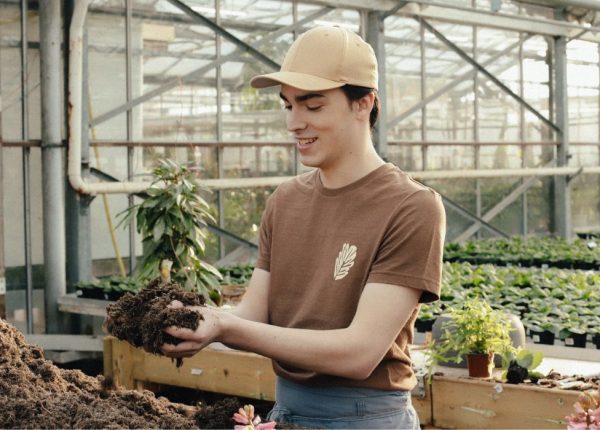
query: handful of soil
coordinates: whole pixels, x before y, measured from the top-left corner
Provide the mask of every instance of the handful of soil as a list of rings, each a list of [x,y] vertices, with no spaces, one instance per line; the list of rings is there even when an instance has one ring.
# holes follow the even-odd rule
[[[185,306],[203,306],[205,302],[202,296],[185,290],[177,283],[163,281],[159,278],[151,282],[143,289],[136,294],[126,294],[115,303],[107,306],[107,317],[104,326],[108,333],[137,347],[141,347],[148,352],[161,355],[160,346],[165,343],[178,344],[180,340],[162,331],[169,326],[176,326],[196,330],[202,317],[195,311],[185,308],[169,308],[168,306],[172,301],[177,300]],[[181,364],[179,359],[177,365]]]

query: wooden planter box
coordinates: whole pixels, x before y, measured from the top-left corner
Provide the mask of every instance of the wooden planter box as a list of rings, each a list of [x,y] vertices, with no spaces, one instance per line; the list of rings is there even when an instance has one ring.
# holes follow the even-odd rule
[[[104,340],[104,375],[112,377],[116,384],[128,389],[137,389],[152,388],[152,384],[163,384],[264,400],[275,400],[275,375],[272,369],[271,360],[259,355],[229,349],[223,346],[212,345],[190,358],[184,359],[181,367],[177,368],[174,361],[169,358],[148,353],[127,343],[108,335]],[[431,395],[427,386],[412,397],[413,403],[423,425],[432,423]]]
[[[432,383],[433,401],[433,425],[442,428],[485,429],[566,429],[565,417],[573,412],[573,405],[579,397],[580,392],[520,385],[502,384],[487,381],[445,376],[435,376]]]

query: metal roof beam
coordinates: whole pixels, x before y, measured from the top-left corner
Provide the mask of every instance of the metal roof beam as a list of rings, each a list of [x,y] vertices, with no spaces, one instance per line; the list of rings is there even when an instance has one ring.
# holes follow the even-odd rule
[[[175,78],[160,87],[146,93],[97,117],[90,122],[90,126],[94,126],[110,119],[144,102],[157,96],[190,80],[200,77],[210,70],[225,62],[234,60],[241,56],[241,52],[235,51],[193,71],[183,76]],[[265,36],[254,43],[254,47],[258,47],[271,41],[275,40],[282,35],[292,31],[300,27],[309,22],[325,15],[332,11],[332,8],[326,7],[306,17],[294,24],[282,28]]]

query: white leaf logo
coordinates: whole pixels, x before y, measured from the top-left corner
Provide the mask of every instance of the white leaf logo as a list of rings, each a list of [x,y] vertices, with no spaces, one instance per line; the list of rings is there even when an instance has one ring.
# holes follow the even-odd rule
[[[348,243],[344,243],[341,251],[336,259],[334,273],[334,280],[339,280],[344,278],[348,274],[349,270],[354,264],[357,252],[357,247]]]

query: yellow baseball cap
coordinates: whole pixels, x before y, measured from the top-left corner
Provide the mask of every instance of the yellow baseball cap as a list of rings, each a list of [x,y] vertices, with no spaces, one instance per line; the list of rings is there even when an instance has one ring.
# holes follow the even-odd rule
[[[251,86],[255,88],[263,88],[283,84],[307,91],[320,91],[342,87],[347,84],[378,89],[378,75],[377,60],[372,47],[359,36],[353,32],[340,27],[316,27],[302,34],[291,46],[286,55],[280,71],[253,77],[250,82]]]

